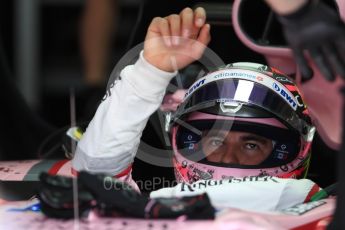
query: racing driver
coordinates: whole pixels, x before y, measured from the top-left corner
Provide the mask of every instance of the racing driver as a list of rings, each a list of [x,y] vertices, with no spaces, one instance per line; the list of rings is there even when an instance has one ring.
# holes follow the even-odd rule
[[[176,179],[179,183],[175,187],[165,188],[151,192],[150,198],[182,196],[206,192],[215,208],[232,207],[260,211],[271,211],[284,209],[293,205],[309,201],[310,196],[320,189],[315,183],[305,178],[308,168],[311,151],[311,144],[315,130],[308,114],[308,110],[295,84],[286,76],[277,70],[261,64],[240,62],[226,65],[206,74],[195,82],[186,92],[184,99],[168,121],[174,154],[172,158]],[[108,97],[102,102],[79,143],[72,164],[74,174],[84,170],[93,173],[106,173],[130,183],[134,188],[139,189],[131,177],[131,166],[137,151],[142,132],[149,118],[161,105],[167,86],[178,70],[201,58],[210,40],[210,25],[206,23],[206,14],[203,8],[192,9],[186,8],[178,14],[153,19],[148,29],[144,44],[144,48],[135,64],[126,66],[120,73],[120,77],[115,81]]]

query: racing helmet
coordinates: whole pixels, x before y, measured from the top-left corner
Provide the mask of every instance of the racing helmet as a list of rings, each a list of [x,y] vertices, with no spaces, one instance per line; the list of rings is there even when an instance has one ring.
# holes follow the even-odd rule
[[[269,175],[284,178],[302,178],[306,176],[309,164],[311,151],[311,145],[315,130],[308,113],[307,107],[303,101],[302,97],[296,86],[290,78],[274,68],[261,64],[245,62],[239,62],[224,66],[201,77],[187,90],[183,101],[171,116],[167,124],[172,136],[173,160],[176,181],[191,183],[198,180],[223,179],[238,177],[265,176]],[[228,157],[227,151],[232,152],[234,160]]]

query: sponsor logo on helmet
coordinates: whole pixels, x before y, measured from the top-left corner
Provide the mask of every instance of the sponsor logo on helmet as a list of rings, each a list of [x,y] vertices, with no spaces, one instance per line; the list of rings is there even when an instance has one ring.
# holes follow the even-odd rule
[[[281,76],[276,76],[275,79],[281,82],[293,84],[293,82],[289,79],[287,77]]]
[[[259,81],[263,81],[264,80],[262,76],[256,76],[256,80]]]
[[[190,87],[185,95],[185,97],[186,97],[192,93],[201,86],[204,85],[204,84],[206,80],[207,79],[203,78],[196,82]]]
[[[220,73],[214,76],[215,79],[225,78],[232,77],[237,77],[246,78],[254,80],[256,79],[256,76],[251,74],[239,72],[223,72],[221,73]]]
[[[289,169],[288,165],[283,165],[281,167],[280,165],[280,169],[284,172],[287,172]]]
[[[276,83],[274,81],[273,86],[274,90],[278,92],[279,92],[279,94],[283,97],[285,101],[289,103],[292,107],[293,108],[296,110],[297,108],[297,102],[296,102],[294,97],[290,95],[281,87]]]
[[[278,93],[295,111],[299,103],[297,101],[290,91],[283,86],[280,82],[269,76],[263,74],[248,70],[242,70],[230,69],[225,71],[224,70],[220,71],[214,72],[197,81],[190,87],[185,95],[185,99],[188,97],[199,88],[207,84],[218,80],[225,79],[230,79],[234,78],[237,79],[241,79],[256,82],[272,89]]]

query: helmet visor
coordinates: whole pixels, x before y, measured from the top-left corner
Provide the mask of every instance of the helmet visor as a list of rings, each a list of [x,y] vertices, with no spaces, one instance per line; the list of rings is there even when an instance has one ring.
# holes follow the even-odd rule
[[[230,167],[251,168],[276,167],[289,163],[297,156],[300,146],[299,134],[293,131],[267,125],[248,122],[244,121],[228,120],[195,120],[193,121],[188,121],[188,125],[178,127],[176,134],[176,146],[178,152],[188,159],[197,162],[202,162],[211,165]]]
[[[177,110],[174,117],[175,121],[184,115],[194,111],[199,111],[233,117],[272,117],[272,113],[281,121],[288,126],[302,133],[308,125],[305,121],[299,118],[296,112],[299,107],[298,100],[281,85],[273,81],[272,87],[255,82],[241,79],[223,79],[223,80],[211,82],[204,86],[198,89],[187,97]],[[260,108],[259,110],[255,108]]]

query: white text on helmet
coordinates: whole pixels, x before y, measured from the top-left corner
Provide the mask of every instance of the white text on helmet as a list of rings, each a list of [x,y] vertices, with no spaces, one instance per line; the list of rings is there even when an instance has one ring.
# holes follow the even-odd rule
[[[273,88],[282,95],[287,102],[295,109],[296,109],[297,105],[297,104],[294,99],[294,98],[289,95],[285,90],[280,87],[274,82],[273,84]]]

